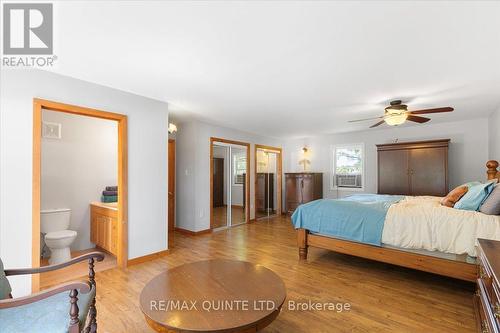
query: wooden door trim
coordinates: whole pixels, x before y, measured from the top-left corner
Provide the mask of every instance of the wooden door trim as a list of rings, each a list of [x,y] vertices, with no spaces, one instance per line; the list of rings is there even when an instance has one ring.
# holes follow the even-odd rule
[[[277,212],[278,217],[282,212],[282,148],[278,147],[271,146],[258,144],[255,144],[254,149],[254,179],[255,183],[254,188],[254,215],[257,220],[256,212],[257,188],[256,190],[257,182],[257,149],[264,149],[276,151],[278,152],[277,165],[277,199],[278,203]]]
[[[103,111],[95,109],[56,102],[38,98],[33,98],[33,168],[32,173],[33,177],[32,194],[32,267],[40,267],[40,220],[41,198],[41,156],[42,110],[44,109],[72,114],[117,121],[118,125],[118,189],[119,193],[118,198],[118,222],[118,235],[117,262],[119,267],[124,268],[127,266],[128,256],[128,166],[127,115]],[[32,291],[37,292],[40,287],[40,275],[35,273],[32,277]]]
[[[243,146],[247,147],[246,162],[247,172],[247,176],[245,180],[246,184],[246,188],[245,199],[246,203],[245,216],[245,223],[248,223],[250,220],[250,175],[250,143],[214,137],[210,137],[210,144],[209,159],[210,167],[209,165],[210,175],[210,229],[214,229],[213,208],[213,149],[214,143],[220,142],[221,143],[231,144]]]
[[[167,245],[169,249],[172,248],[172,244],[169,243],[169,238],[173,240],[173,233],[175,229],[176,223],[176,163],[176,139],[168,139],[168,143],[167,148],[168,146],[167,157],[167,177],[168,181],[167,190],[167,207],[169,207],[169,197],[170,177],[170,172],[173,172],[172,182],[173,190],[173,209],[172,213],[173,219],[173,225],[170,230],[170,218],[169,220],[170,209],[167,213]],[[171,170],[170,165],[170,144],[173,144],[174,149],[173,158],[173,170]],[[172,232],[172,235],[169,233]]]

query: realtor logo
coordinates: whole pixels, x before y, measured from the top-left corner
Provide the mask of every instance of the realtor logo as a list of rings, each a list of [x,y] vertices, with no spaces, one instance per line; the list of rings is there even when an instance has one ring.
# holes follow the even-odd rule
[[[53,52],[53,5],[49,3],[9,3],[3,5],[3,53],[6,55],[51,55]]]

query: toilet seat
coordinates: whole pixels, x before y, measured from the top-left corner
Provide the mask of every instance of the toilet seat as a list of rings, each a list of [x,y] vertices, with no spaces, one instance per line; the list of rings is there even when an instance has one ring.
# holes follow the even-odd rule
[[[62,231],[58,231],[50,232],[45,235],[45,239],[48,240],[57,240],[66,238],[75,237],[77,236],[77,232],[72,230],[60,230]]]

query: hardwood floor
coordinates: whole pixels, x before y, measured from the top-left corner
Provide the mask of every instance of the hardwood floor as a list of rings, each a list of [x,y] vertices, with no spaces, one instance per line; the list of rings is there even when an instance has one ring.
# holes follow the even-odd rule
[[[227,206],[223,206],[219,207],[213,207],[214,225],[214,229],[227,226]],[[245,211],[243,207],[232,206],[231,209],[232,219],[233,225],[240,224],[245,222]]]
[[[264,265],[278,274],[284,280],[287,290],[287,299],[282,312],[276,320],[261,332],[440,332],[475,332],[472,303],[473,285],[465,282],[362,259],[318,249],[310,249],[308,262],[299,262],[294,230],[287,218],[277,217],[208,234],[193,236],[176,233],[174,245],[170,254],[150,262],[132,266],[125,270],[115,269],[98,272],[96,276],[98,289],[97,296],[99,332],[153,332],[147,325],[139,308],[139,295],[144,285],[162,271],[185,263],[213,258],[227,258],[243,260]],[[352,310],[339,313],[332,311],[292,311],[286,308],[289,300],[295,301],[330,302],[348,302]]]
[[[79,277],[84,276],[88,274],[88,265],[87,260],[56,271],[47,272],[40,274],[40,288],[44,289],[69,281],[76,279]],[[97,264],[95,268],[97,272],[117,267],[117,262],[116,257],[103,251],[105,257],[103,261]],[[91,252],[99,250],[93,248],[87,250],[75,251],[70,254],[72,258]],[[41,259],[41,266],[45,266],[49,264],[47,259]]]

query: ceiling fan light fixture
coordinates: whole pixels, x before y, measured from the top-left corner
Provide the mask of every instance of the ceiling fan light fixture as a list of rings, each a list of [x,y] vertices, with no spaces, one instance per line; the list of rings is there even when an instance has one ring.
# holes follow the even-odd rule
[[[392,114],[385,117],[384,120],[387,124],[391,126],[395,126],[403,124],[407,119],[408,118],[408,114],[406,113],[401,113],[397,114]]]
[[[419,116],[425,114],[441,113],[446,112],[450,112],[454,110],[452,107],[443,107],[426,109],[416,110],[410,112],[407,105],[403,104],[401,100],[393,100],[385,109],[384,115],[380,117],[369,118],[365,119],[352,120],[348,122],[355,122],[378,119],[379,121],[371,126],[369,128],[374,128],[379,126],[385,123],[390,126],[397,126],[409,121],[421,124],[425,123],[431,120],[430,118]]]
[[[392,105],[391,103],[391,106],[385,108],[385,110],[386,114],[395,115],[395,114],[398,115],[400,114],[408,111],[408,109],[407,105],[403,104],[398,104]]]

